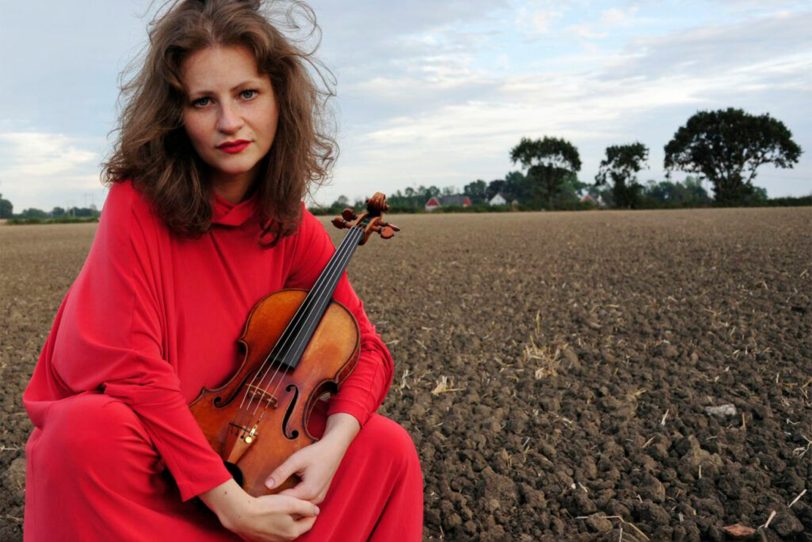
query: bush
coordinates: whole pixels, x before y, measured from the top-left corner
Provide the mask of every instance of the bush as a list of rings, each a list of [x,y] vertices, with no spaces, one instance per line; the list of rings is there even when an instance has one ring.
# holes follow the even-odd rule
[[[74,217],[65,216],[57,218],[24,218],[18,217],[9,219],[6,224],[13,225],[32,225],[55,224],[89,223],[98,222],[98,217]]]

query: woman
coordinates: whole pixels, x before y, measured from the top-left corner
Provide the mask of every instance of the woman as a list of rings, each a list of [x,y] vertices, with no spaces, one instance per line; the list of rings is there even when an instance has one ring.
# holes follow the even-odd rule
[[[319,222],[300,204],[310,182],[323,179],[333,160],[334,142],[319,131],[320,97],[304,66],[310,60],[269,23],[258,0],[183,0],[172,5],[153,25],[144,66],[126,89],[130,99],[122,114],[119,142],[104,172],[111,187],[96,237],[85,265],[63,301],[23,401],[35,426],[26,448],[28,461],[24,533],[27,540],[293,540],[418,540],[422,533],[422,478],[414,446],[401,426],[375,413],[392,381],[392,360],[344,276],[333,296],[355,314],[361,334],[361,352],[357,367],[318,419],[323,427],[322,439],[292,455],[265,483],[271,488],[296,473],[302,482],[276,495],[254,498],[238,487],[206,440],[187,407],[203,387],[216,388],[234,372],[242,359],[236,343],[252,305],[270,292],[286,287],[310,288],[334,248]]]

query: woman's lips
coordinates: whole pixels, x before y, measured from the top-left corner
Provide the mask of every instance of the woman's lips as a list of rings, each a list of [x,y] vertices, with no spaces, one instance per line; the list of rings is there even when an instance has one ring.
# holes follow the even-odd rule
[[[216,147],[226,153],[232,154],[236,154],[242,152],[250,143],[250,141],[242,140],[237,141],[222,143]]]

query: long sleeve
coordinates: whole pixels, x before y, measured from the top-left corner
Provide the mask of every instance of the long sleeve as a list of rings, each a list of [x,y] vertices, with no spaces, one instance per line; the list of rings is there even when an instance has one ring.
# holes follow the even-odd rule
[[[114,187],[109,196],[88,259],[64,302],[48,344],[38,367],[44,373],[39,380],[49,377],[69,394],[99,391],[124,402],[138,415],[179,487],[182,498],[186,500],[227,480],[229,475],[221,460],[211,448],[189,410],[175,369],[165,356],[167,313],[163,308],[166,296],[159,267],[165,263],[149,239],[163,233],[152,219],[136,214],[132,190]],[[34,401],[39,384],[34,376],[27,399]]]
[[[370,322],[364,310],[362,303],[354,291],[345,272],[339,282],[333,298],[349,309],[358,323],[360,335],[360,351],[358,363],[353,371],[341,386],[338,392],[331,400],[327,415],[340,412],[352,414],[363,426],[382,403],[391,384],[394,370],[391,354]],[[286,287],[310,288],[326,265],[335,250],[327,233],[319,221],[305,209],[293,251],[293,260]]]

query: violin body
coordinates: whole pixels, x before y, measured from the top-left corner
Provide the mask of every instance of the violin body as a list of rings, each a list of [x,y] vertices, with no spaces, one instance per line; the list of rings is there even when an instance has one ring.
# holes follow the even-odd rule
[[[256,304],[249,315],[244,331],[239,341],[244,351],[244,359],[239,370],[226,384],[214,390],[203,389],[189,407],[212,447],[222,458],[235,479],[249,494],[256,496],[279,492],[299,482],[293,476],[270,491],[265,485],[266,478],[294,452],[318,440],[309,429],[310,418],[317,401],[337,391],[338,386],[354,369],[359,353],[359,334],[357,322],[348,309],[336,301],[330,303],[320,321],[297,366],[293,370],[267,359],[307,294],[305,290],[286,289],[270,294]]]

